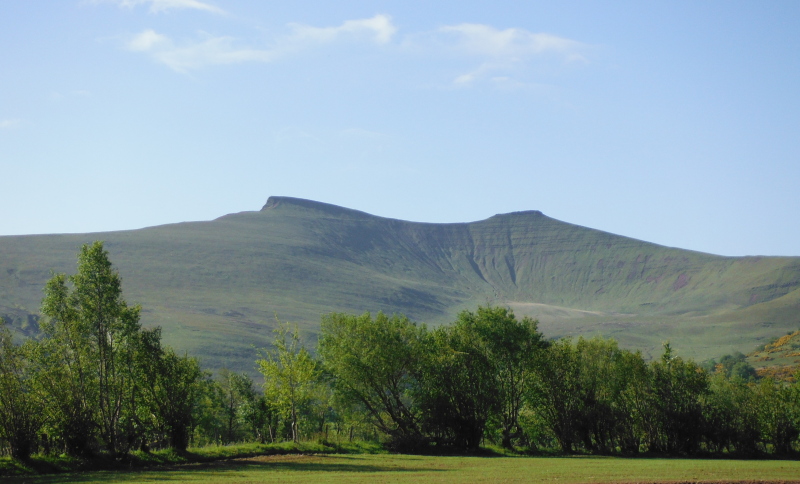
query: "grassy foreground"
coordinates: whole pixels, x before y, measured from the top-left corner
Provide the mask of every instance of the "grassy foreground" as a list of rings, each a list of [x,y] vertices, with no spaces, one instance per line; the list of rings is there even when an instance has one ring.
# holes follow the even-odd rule
[[[800,461],[762,461],[687,459],[595,457],[453,457],[376,454],[342,455],[289,455],[256,456],[181,465],[151,470],[113,471],[2,478],[3,483],[84,483],[101,482],[145,483],[163,481],[174,483],[260,483],[264,482],[299,483],[353,482],[416,483],[495,482],[600,483],[669,482],[800,482]]]

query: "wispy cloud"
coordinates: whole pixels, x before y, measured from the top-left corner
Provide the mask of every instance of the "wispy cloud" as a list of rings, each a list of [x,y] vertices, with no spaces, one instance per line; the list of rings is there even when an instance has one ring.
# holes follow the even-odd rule
[[[239,45],[235,38],[226,36],[207,36],[200,40],[195,40],[178,44],[167,36],[148,29],[131,38],[126,45],[129,50],[148,54],[157,61],[179,72],[186,72],[208,66],[252,62],[270,62],[289,53],[308,48],[310,44],[322,44],[331,43],[346,37],[362,38],[366,35],[372,41],[379,44],[387,43],[396,31],[389,17],[384,15],[377,15],[367,19],[348,20],[336,27],[315,27],[296,24],[290,24],[291,34],[277,40],[268,48],[254,48]]]
[[[204,11],[217,14],[224,14],[225,11],[213,5],[195,0],[91,0],[91,3],[112,3],[121,7],[132,8],[141,5],[149,5],[149,12],[154,13],[165,12],[171,10],[191,9]]]
[[[220,65],[247,62],[268,62],[274,60],[279,54],[273,50],[263,50],[239,47],[235,45],[235,40],[231,37],[209,37],[199,41],[190,42],[183,45],[177,45],[169,38],[152,30],[146,30],[130,40],[127,45],[130,50],[149,54],[152,58],[178,72],[184,72],[212,65]]]
[[[374,17],[365,19],[349,20],[336,27],[316,27],[299,24],[289,24],[294,32],[293,41],[312,41],[320,43],[325,43],[332,42],[344,36],[354,36],[354,37],[366,35],[372,37],[375,42],[382,44],[388,43],[397,31],[397,28],[393,25],[389,16],[385,15],[375,15]]]
[[[434,32],[419,36],[412,36],[412,43],[422,44],[427,47],[475,60],[476,65],[466,72],[455,77],[453,83],[460,86],[469,85],[480,80],[491,80],[514,81],[506,75],[497,75],[500,71],[507,74],[546,59],[565,64],[587,62],[586,52],[590,46],[574,40],[545,33],[535,33],[521,28],[510,28],[502,30],[483,24],[460,24],[441,27]]]
[[[0,119],[0,129],[9,129],[14,128],[20,125],[21,121],[20,119]]]
[[[452,38],[451,45],[457,49],[469,54],[483,56],[495,59],[513,60],[551,53],[559,55],[566,61],[586,61],[580,50],[586,45],[573,40],[545,33],[534,33],[523,29],[515,28],[500,30],[488,25],[478,24],[461,24],[452,26],[445,26],[438,29],[439,33]]]
[[[388,15],[379,14],[369,18],[347,20],[336,26],[320,27],[297,23],[288,24],[286,32],[263,45],[252,46],[235,37],[201,34],[193,39],[176,39],[151,29],[146,30],[130,38],[125,46],[131,51],[142,53],[178,72],[184,73],[210,66],[246,63],[268,63],[301,51],[339,42],[354,42],[403,47],[394,50],[395,54],[405,52],[407,48],[448,61],[463,62],[461,71],[449,79],[453,86],[465,87],[487,82],[495,86],[518,87],[530,84],[530,72],[544,68],[559,69],[564,65],[586,63],[591,46],[578,41],[546,33],[536,33],[520,28],[499,29],[490,25],[467,23],[443,26],[428,32],[410,33],[397,42],[398,30]],[[130,7],[141,4],[150,4],[150,11],[161,11],[173,8],[201,8],[216,11],[217,7],[194,0],[104,0]]]

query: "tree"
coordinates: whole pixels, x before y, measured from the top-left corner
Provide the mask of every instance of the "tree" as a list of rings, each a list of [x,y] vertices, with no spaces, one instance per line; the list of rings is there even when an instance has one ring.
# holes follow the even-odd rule
[[[418,326],[403,316],[397,315],[389,317],[379,312],[374,319],[368,312],[360,316],[336,313],[323,316],[319,346],[319,352],[324,367],[330,376],[334,391],[339,401],[363,407],[377,429],[390,437],[390,446],[399,449],[417,448],[425,440],[421,431],[419,409],[415,406],[413,395],[419,388],[420,377],[426,352],[427,331],[424,326]]]
[[[261,392],[257,391],[253,380],[244,374],[238,374],[234,381],[234,388],[239,396],[240,401],[237,413],[239,419],[246,427],[255,439],[261,443],[265,443],[272,418],[275,412],[273,406],[270,405],[265,395]],[[274,441],[274,436],[270,432],[270,436]]]
[[[291,429],[292,441],[299,441],[299,411],[301,407],[310,401],[313,396],[313,390],[317,377],[317,366],[310,354],[300,343],[299,333],[296,327],[292,332],[288,325],[283,325],[275,330],[274,350],[265,350],[263,354],[264,358],[257,360],[258,367],[265,379],[265,395],[288,414]]]
[[[655,432],[651,412],[651,392],[652,372],[639,351],[633,352],[623,350],[615,355],[614,376],[615,396],[613,402],[616,417],[616,428],[615,437],[622,452],[630,454],[638,453],[646,435],[651,435]]]
[[[122,297],[121,278],[113,268],[101,241],[82,246],[78,256],[78,272],[72,276],[57,273],[46,285],[41,311],[50,320],[41,326],[46,339],[38,352],[51,402],[58,408],[60,426],[71,452],[83,453],[89,450],[90,442],[86,439],[96,431],[108,451],[114,453],[127,450],[130,443],[125,438],[135,410],[135,379],[132,365],[139,329],[139,306],[129,307]]]
[[[792,450],[792,444],[800,435],[800,427],[798,423],[800,415],[800,409],[797,400],[797,392],[785,384],[766,378],[755,387],[755,392],[758,403],[758,410],[759,424],[764,442],[772,446],[773,451],[777,454],[789,454]]]
[[[746,455],[755,455],[758,450],[757,445],[760,440],[761,432],[759,421],[759,410],[755,392],[745,380],[738,376],[727,378],[724,372],[716,372],[710,379],[709,392],[706,397],[703,405],[706,443],[709,449],[720,452],[724,450],[733,451]]]
[[[8,331],[2,318],[0,318],[0,436],[9,442],[12,457],[21,460],[26,460],[34,450],[37,442],[37,433],[42,423],[41,414],[38,408],[39,404],[31,386],[30,369],[20,347],[13,344],[10,332]]]
[[[703,413],[702,402],[708,391],[708,381],[706,373],[693,362],[684,360],[674,355],[670,345],[666,342],[662,358],[651,365],[653,373],[653,382],[652,386],[653,396],[652,404],[653,418],[658,426],[658,431],[649,442],[650,450],[672,453],[691,453],[697,450],[702,439],[703,421]]]
[[[532,383],[534,367],[539,352],[547,346],[538,328],[538,321],[525,317],[519,322],[511,309],[488,306],[478,308],[477,312],[464,311],[459,316],[455,326],[475,333],[477,337],[475,350],[484,352],[493,367],[497,397],[499,401],[498,417],[502,436],[501,444],[508,449],[512,446],[512,440],[523,436],[519,423],[519,417],[524,401],[524,397]]]
[[[197,404],[203,373],[197,360],[187,355],[178,356],[171,347],[162,347],[160,327],[141,331],[137,357],[137,375],[141,384],[141,398],[138,406],[141,422],[160,436],[166,436],[169,447],[183,452],[188,446],[193,422],[193,412]]]
[[[540,412],[542,419],[555,437],[563,453],[573,452],[578,433],[577,428],[580,421],[581,403],[579,396],[580,384],[580,367],[578,353],[569,339],[564,339],[553,342],[540,357],[539,361],[535,366],[536,380],[529,394],[530,403]]]
[[[231,372],[226,368],[222,368],[218,374],[217,381],[222,391],[223,399],[223,410],[225,430],[223,434],[223,443],[229,443],[238,441],[239,433],[239,409],[243,404],[244,398],[241,393],[241,389],[245,384],[243,379],[247,377]]]
[[[546,345],[537,329],[538,322],[529,318],[518,321],[512,311],[507,308],[488,306],[478,308],[476,312],[462,311],[453,325],[440,328],[434,333],[422,386],[425,397],[419,403],[425,407],[427,427],[440,435],[449,435],[452,444],[460,447],[475,448],[479,445],[489,420],[493,420],[500,431],[501,445],[511,449],[514,440],[523,436],[519,420],[525,396],[530,386],[537,354]]]
[[[482,343],[476,333],[464,325],[451,327],[442,327],[433,332],[426,347],[427,355],[422,364],[423,371],[421,381],[414,395],[420,410],[425,432],[439,445],[446,445],[466,449],[477,449],[485,433],[488,420],[499,411],[501,402],[493,363],[485,352],[480,350]]]

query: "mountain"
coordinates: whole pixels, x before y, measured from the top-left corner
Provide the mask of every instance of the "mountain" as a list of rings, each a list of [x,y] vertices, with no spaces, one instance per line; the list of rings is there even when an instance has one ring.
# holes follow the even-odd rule
[[[434,325],[452,321],[458,311],[488,303],[508,305],[519,315],[537,316],[547,337],[599,334],[616,338],[623,346],[640,349],[648,356],[657,356],[664,341],[669,340],[682,356],[704,359],[738,350],[743,352],[800,326],[800,257],[725,257],[666,247],[558,221],[535,211],[501,214],[474,223],[430,224],[389,219],[324,203],[286,197],[271,197],[261,211],[230,214],[209,222],[180,223],[129,231],[74,235],[0,236],[0,313],[22,334],[34,334],[44,284],[53,271],[75,273],[77,249],[82,244],[102,239],[122,277],[126,301],[143,305],[142,323],[163,326],[165,342],[201,357],[206,366],[252,371],[256,348],[268,345],[276,319],[297,323],[313,344],[321,315],[330,311],[404,313],[412,319]]]

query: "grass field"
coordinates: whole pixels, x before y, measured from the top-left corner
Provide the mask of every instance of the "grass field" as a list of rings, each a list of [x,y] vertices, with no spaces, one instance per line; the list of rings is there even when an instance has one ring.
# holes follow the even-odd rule
[[[260,483],[264,482],[299,483],[353,482],[376,483],[453,483],[457,482],[500,483],[533,482],[561,483],[708,482],[800,482],[800,461],[757,460],[687,459],[593,457],[455,457],[372,454],[357,455],[283,455],[261,456],[178,466],[165,469],[124,472],[100,472],[12,478],[3,478],[3,484],[22,483],[40,484],[104,482],[145,483],[161,481],[173,483]]]

